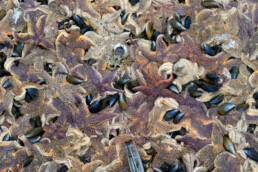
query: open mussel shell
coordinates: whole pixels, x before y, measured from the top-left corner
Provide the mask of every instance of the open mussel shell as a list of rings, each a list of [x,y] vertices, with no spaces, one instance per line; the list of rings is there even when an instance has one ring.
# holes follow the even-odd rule
[[[169,121],[173,119],[180,111],[177,109],[173,109],[175,110],[170,110],[165,113],[163,117],[164,122],[165,121]]]
[[[223,139],[223,145],[225,149],[226,150],[230,152],[231,153],[236,154],[236,149],[234,144],[228,136],[224,136]]]
[[[247,148],[243,149],[243,150],[247,156],[248,157],[253,160],[257,162],[258,162],[258,152],[253,148]]]
[[[66,78],[67,82],[72,83],[70,84],[76,85],[81,84],[83,81],[84,80],[76,76],[69,74],[68,74]]]
[[[29,166],[32,161],[33,161],[34,157],[33,155],[26,157],[22,164],[22,166],[23,168],[28,166],[28,164]]]
[[[225,103],[221,104],[218,108],[218,114],[223,115],[225,115],[229,112],[234,109],[236,105],[235,105],[231,103]]]

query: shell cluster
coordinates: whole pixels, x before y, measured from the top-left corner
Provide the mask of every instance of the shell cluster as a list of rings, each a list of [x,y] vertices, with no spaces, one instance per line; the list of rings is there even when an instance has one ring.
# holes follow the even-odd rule
[[[29,171],[50,172],[107,172],[135,171],[159,172],[164,171],[199,172],[214,171],[218,172],[245,171],[258,171],[258,6],[258,0],[1,0],[0,6],[0,171],[7,172]]]

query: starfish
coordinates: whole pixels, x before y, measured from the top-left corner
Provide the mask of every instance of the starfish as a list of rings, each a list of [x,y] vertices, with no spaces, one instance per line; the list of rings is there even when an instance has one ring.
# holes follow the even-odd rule
[[[95,43],[91,40],[86,37],[87,36],[81,35],[80,34],[80,28],[76,26],[71,26],[73,27],[69,28],[69,34],[66,34],[68,33],[64,31],[59,34],[56,40],[57,52],[57,53],[60,58],[64,58],[68,64],[69,65],[75,66],[78,62],[79,61],[80,63],[80,58],[85,54],[85,50],[88,50],[90,47],[95,45]]]
[[[38,2],[36,2],[32,0],[24,0],[24,2],[19,3],[19,7],[25,9],[23,10],[28,10],[26,11],[34,9],[40,6],[41,4]]]
[[[101,17],[101,16],[94,8],[91,2],[91,0],[78,0],[74,1],[76,2],[76,8],[77,10],[80,9],[83,16],[84,15],[90,15],[92,17],[97,19],[98,21]]]
[[[176,44],[172,44],[168,46],[166,44],[163,40],[164,35],[159,35],[156,41],[156,51],[152,51],[144,49],[143,47],[138,47],[140,48],[136,49],[135,56],[136,61],[140,63],[141,64],[147,64],[151,62],[157,62],[159,66],[166,62],[176,63],[179,59],[179,57],[175,54],[181,50],[184,44],[184,43],[182,40],[181,42]]]
[[[135,91],[139,91],[148,96],[146,101],[148,105],[147,107],[149,107],[153,106],[155,100],[159,97],[173,97],[175,93],[172,92],[167,89],[167,87],[171,84],[172,84],[173,77],[172,74],[168,80],[164,80],[156,81],[144,70],[142,70],[142,73],[147,83],[147,86],[139,86],[134,88]]]
[[[51,50],[55,50],[56,49],[54,44],[45,38],[44,37],[44,32],[46,25],[47,15],[42,15],[37,22],[36,19],[31,13],[28,13],[28,33],[19,33],[19,34],[15,31],[13,31],[13,34],[16,40],[20,42],[25,43],[24,48],[22,53],[22,57],[24,57],[30,53],[37,45],[41,45]]]
[[[116,71],[113,71],[108,74],[104,77],[102,78],[101,74],[93,67],[91,67],[90,75],[91,77],[92,82],[95,86],[99,93],[101,97],[104,97],[106,91],[110,91],[114,92],[123,93],[124,91],[114,88],[108,85],[114,80],[114,79],[116,75]]]
[[[43,78],[46,82],[48,86],[47,90],[46,91],[46,95],[52,98],[58,97],[61,101],[65,102],[69,101],[71,102],[75,102],[73,95],[75,93],[83,94],[86,93],[86,89],[85,91],[82,86],[78,85],[74,85],[67,82],[66,80],[66,76],[67,70],[64,65],[59,62],[55,65],[57,65],[57,67],[53,74],[55,76],[51,77],[44,69],[42,72],[42,76]]]

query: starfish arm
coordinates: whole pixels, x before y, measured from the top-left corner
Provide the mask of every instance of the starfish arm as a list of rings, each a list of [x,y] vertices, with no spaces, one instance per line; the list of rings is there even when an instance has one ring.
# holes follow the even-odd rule
[[[158,87],[161,88],[165,88],[169,86],[171,83],[172,85],[173,75],[171,75],[169,79],[165,80],[160,80],[158,83]]]
[[[167,47],[166,43],[163,41],[164,35],[159,35],[156,41],[156,51],[159,52],[164,52]]]
[[[156,86],[156,82],[155,81],[145,70],[142,70],[142,74],[143,74],[145,81],[146,79],[147,85],[153,86],[152,87]]]
[[[42,15],[36,25],[37,31],[37,35],[43,35],[44,33],[44,31],[46,23],[47,15],[43,15],[43,17]]]
[[[26,57],[36,46],[36,43],[32,42],[34,43],[29,44],[25,44],[24,47],[22,54],[22,57]]]
[[[15,30],[13,33],[14,38],[20,42],[26,43],[31,41],[32,37],[30,34],[26,33],[20,33],[18,34]]]
[[[153,94],[152,90],[153,91],[150,87],[146,86],[138,86],[140,87],[133,88],[133,90],[142,92],[143,94],[148,95],[152,95]]]
[[[113,71],[108,74],[103,78],[102,82],[103,84],[107,83],[111,83],[114,79],[116,75],[116,71],[117,70]]]
[[[142,56],[146,58],[150,61],[158,61],[159,59],[159,57],[156,52],[144,49],[143,47],[139,47],[137,51],[135,52],[137,53],[136,55],[137,61],[138,59],[141,60],[141,58],[137,56],[139,56],[141,55],[138,55],[138,52],[141,52]]]
[[[46,39],[41,39],[39,42],[39,44],[49,49],[56,50],[56,49],[55,45]]]
[[[101,81],[102,83],[102,77],[100,73],[93,67],[91,67],[91,69],[90,73],[91,79],[94,85],[98,85]]]
[[[120,93],[123,93],[125,91],[121,90],[108,86],[106,86],[105,89],[107,91],[112,91]]]
[[[82,9],[82,11],[87,13],[91,15],[93,18],[100,19],[101,17],[101,16],[94,8],[91,3],[91,0],[78,0],[74,1],[76,2],[76,7]]]
[[[183,47],[184,43],[184,39],[181,39],[181,41],[175,44],[173,44],[169,45],[165,51],[171,53],[171,52],[174,53],[179,52]]]

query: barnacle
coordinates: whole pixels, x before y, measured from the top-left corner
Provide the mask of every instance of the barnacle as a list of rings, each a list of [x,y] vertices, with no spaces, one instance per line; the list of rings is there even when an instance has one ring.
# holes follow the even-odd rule
[[[59,0],[0,0],[0,153],[0,171],[116,171],[257,171],[258,101],[257,16],[258,6],[256,0],[223,0]]]

